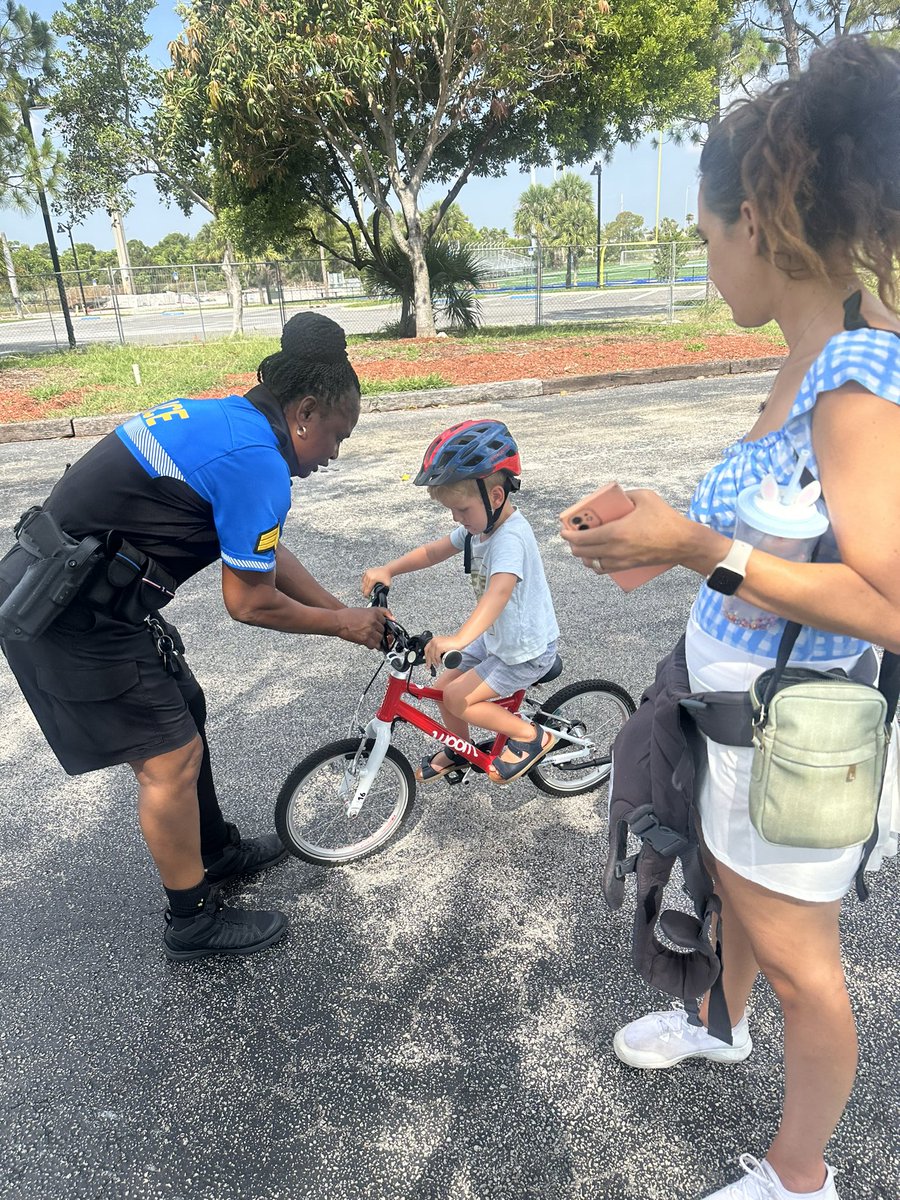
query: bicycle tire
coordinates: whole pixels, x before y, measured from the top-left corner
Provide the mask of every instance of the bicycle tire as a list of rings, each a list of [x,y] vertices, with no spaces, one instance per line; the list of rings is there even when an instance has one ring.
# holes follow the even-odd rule
[[[343,815],[347,802],[337,794],[347,768],[360,750],[360,738],[346,738],[326,744],[299,763],[286,779],[276,800],[275,825],[283,844],[295,856],[317,865],[336,866],[361,860],[378,852],[398,835],[407,819],[415,799],[416,785],[414,774],[406,757],[393,746],[388,746],[387,754],[360,812],[352,823],[368,817],[367,834],[354,840],[343,837],[343,831],[350,832],[351,820]],[[303,786],[313,781],[313,794],[307,797]],[[327,845],[320,840],[330,828],[332,832]],[[376,791],[379,784],[386,792],[386,799]],[[322,814],[330,794],[332,806]],[[370,738],[364,750],[370,750],[374,742]],[[323,832],[315,835],[317,823]]]
[[[547,716],[558,716],[583,725],[586,734],[599,738],[599,756],[595,749],[585,763],[584,773],[580,773],[576,759],[563,767],[554,767],[554,754],[558,757],[568,752],[561,742],[558,750],[552,751],[531,769],[528,774],[535,786],[545,793],[554,796],[574,796],[599,789],[608,780],[611,769],[610,753],[613,739],[618,730],[636,709],[635,702],[626,689],[610,681],[599,679],[587,679],[570,684],[551,695],[539,708]],[[611,717],[593,735],[583,701],[588,696],[602,697]],[[582,702],[568,716],[565,710],[580,698]]]

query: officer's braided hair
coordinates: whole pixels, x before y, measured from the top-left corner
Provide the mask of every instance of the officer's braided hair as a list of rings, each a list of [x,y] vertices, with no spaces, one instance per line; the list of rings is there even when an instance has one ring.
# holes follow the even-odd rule
[[[310,312],[302,312],[294,315],[284,326],[281,337],[281,350],[268,356],[258,367],[257,377],[275,396],[283,406],[305,396],[313,396],[326,411],[342,410],[350,415],[358,414],[360,394],[359,380],[347,357],[345,332],[336,322],[324,315]]]

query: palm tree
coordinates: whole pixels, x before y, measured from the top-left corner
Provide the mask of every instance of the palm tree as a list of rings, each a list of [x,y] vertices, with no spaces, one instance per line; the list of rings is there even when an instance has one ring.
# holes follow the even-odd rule
[[[553,205],[552,189],[542,184],[532,184],[521,194],[514,218],[514,232],[519,236],[536,238],[540,241],[546,234]]]
[[[476,293],[483,286],[485,274],[477,258],[469,247],[454,245],[441,239],[425,243],[425,258],[431,282],[432,298],[442,309],[453,329],[474,328],[481,322],[481,306]],[[391,242],[383,246],[381,261],[371,259],[362,267],[361,276],[367,292],[371,296],[401,300],[401,313],[398,324],[400,337],[416,337],[416,330],[412,268],[408,257]]]
[[[590,244],[594,236],[594,216],[590,183],[574,172],[566,171],[549,189],[552,203],[549,224],[552,244],[566,247],[566,287],[570,289],[577,280],[577,260],[580,248]]]

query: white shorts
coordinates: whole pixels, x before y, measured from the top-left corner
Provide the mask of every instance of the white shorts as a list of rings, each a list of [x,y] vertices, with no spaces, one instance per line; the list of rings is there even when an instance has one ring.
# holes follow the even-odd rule
[[[861,846],[829,851],[772,845],[760,837],[750,822],[748,796],[753,749],[727,746],[707,740],[708,764],[697,793],[697,805],[705,842],[714,857],[743,877],[780,894],[811,902],[826,902],[840,899],[852,887],[861,856]],[[687,629],[686,650],[691,687],[694,691],[745,690],[772,661],[751,657],[710,637],[691,619]],[[883,858],[897,853],[897,839],[890,830],[900,828],[900,788],[898,784],[897,736],[891,738],[879,816],[880,838],[866,869],[877,870]],[[854,665],[855,658],[809,664],[820,670]]]

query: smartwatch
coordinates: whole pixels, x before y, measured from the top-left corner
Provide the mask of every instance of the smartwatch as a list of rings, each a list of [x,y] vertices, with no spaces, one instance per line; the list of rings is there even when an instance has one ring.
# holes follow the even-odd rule
[[[748,559],[754,548],[751,544],[740,540],[734,540],[723,561],[719,562],[708,577],[706,583],[709,588],[725,595],[734,595],[738,588],[744,581]]]

